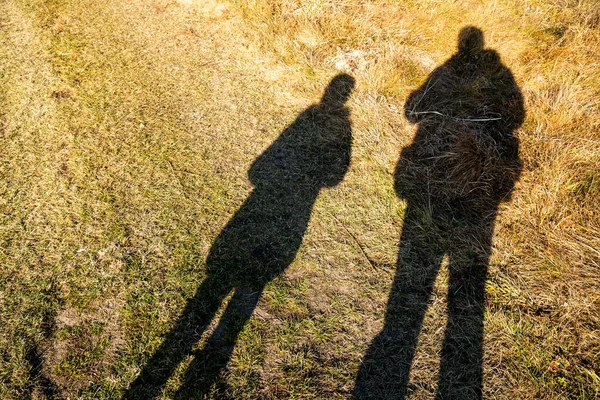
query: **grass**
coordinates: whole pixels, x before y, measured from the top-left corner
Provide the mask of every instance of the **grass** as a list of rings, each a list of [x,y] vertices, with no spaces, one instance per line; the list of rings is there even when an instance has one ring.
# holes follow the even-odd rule
[[[483,2],[393,1],[175,1],[7,0],[0,5],[0,398],[121,398],[161,344],[206,276],[206,260],[215,239],[255,188],[246,175],[252,164],[308,106],[318,102],[332,76],[344,70],[356,78],[356,87],[348,104],[353,125],[352,160],[342,183],[320,191],[294,262],[278,277],[268,282],[250,321],[241,329],[227,368],[221,371],[207,398],[350,398],[365,353],[384,325],[385,308],[392,285],[406,204],[394,191],[394,169],[402,149],[413,141],[415,130],[401,112],[408,95],[455,52],[457,33],[466,25],[478,26],[513,74],[525,98],[526,119],[518,132],[523,170],[510,201],[499,206],[485,291],[483,394],[484,398],[589,399],[600,397],[600,149],[600,16],[597,2],[548,0]],[[418,400],[435,394],[447,309],[448,266],[444,262],[435,281],[410,372],[410,397]],[[178,365],[161,392],[171,399],[182,384],[191,356]],[[206,335],[218,325],[215,317]]]

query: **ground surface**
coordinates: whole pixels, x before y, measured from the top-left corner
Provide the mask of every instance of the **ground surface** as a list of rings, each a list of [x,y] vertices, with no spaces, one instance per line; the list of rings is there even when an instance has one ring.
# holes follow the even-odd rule
[[[404,101],[430,74],[456,52],[457,32],[466,25],[478,26],[514,76],[525,101],[525,121],[517,130],[523,169],[510,200],[499,205],[485,285],[484,331],[478,341],[483,345],[481,390],[486,399],[592,399],[600,396],[600,59],[600,15],[595,1],[408,2],[376,1],[229,1],[4,0],[0,5],[0,398],[119,398],[144,394],[128,388],[161,365],[159,348],[176,361],[155,394],[164,398],[200,395],[210,398],[307,398],[394,397],[383,382],[354,391],[365,353],[384,326],[402,332],[404,322],[389,319],[388,295],[407,285],[396,276],[401,229],[422,246],[423,255],[444,256],[420,234],[435,235],[440,226],[424,204],[418,217],[407,217],[407,204],[394,190],[403,179],[393,176],[401,150],[412,142],[416,128],[404,118]],[[287,211],[266,210],[278,218],[271,233],[255,233],[263,239],[274,233],[302,241],[285,248],[294,261],[257,285],[265,287],[247,322],[225,347],[226,368],[217,362],[212,380],[198,387],[184,383],[207,350],[206,337],[227,343],[217,325],[230,291],[207,328],[180,328],[180,316],[202,314],[197,290],[211,272],[206,260],[215,250],[225,228],[255,217],[242,206],[248,197],[267,205],[281,186],[278,178],[253,177],[253,164],[268,148],[320,157],[282,135],[318,122],[323,108],[302,113],[319,100],[332,78],[343,71],[355,78],[355,87],[335,128],[353,122],[350,161],[331,161],[343,169],[335,182],[324,179],[315,194],[311,185],[298,183],[291,207],[311,218],[302,222]],[[436,392],[448,312],[448,256],[444,257],[426,300],[422,327],[411,362],[408,398],[432,398]],[[241,293],[253,300],[255,286],[236,281]],[[252,256],[267,261],[276,250],[266,247]],[[267,152],[276,166],[291,159]]]

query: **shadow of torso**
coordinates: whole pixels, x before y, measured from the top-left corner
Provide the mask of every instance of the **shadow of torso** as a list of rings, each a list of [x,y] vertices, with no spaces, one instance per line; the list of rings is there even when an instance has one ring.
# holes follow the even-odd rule
[[[219,276],[233,286],[260,286],[282,272],[293,260],[300,245],[309,220],[312,208],[321,188],[335,185],[341,181],[349,165],[351,141],[349,113],[346,108],[331,108],[321,105],[315,105],[304,111],[254,163],[249,170],[249,178],[255,187],[252,193],[215,240],[207,260],[207,273]]]
[[[441,66],[435,69],[420,88],[411,93],[405,105],[405,114],[408,121],[419,124],[412,144],[403,150],[395,171],[395,188],[399,197],[407,199],[411,203],[429,204],[438,209],[481,213],[481,211],[495,209],[500,202],[509,198],[515,182],[519,179],[521,164],[518,157],[519,143],[513,132],[522,123],[524,116],[522,95],[509,69],[502,64],[498,55],[494,50],[483,50],[474,54],[457,53]]]

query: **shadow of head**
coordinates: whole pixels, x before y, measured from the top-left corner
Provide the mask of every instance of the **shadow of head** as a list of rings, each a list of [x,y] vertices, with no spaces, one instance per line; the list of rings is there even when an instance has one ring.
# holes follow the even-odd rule
[[[484,37],[483,33],[480,29],[473,26],[467,26],[462,28],[458,36],[458,52],[465,54],[474,54],[483,51],[484,47]]]
[[[355,80],[352,76],[342,73],[334,77],[326,88],[321,100],[320,105],[335,107],[342,107],[348,100],[355,86]]]

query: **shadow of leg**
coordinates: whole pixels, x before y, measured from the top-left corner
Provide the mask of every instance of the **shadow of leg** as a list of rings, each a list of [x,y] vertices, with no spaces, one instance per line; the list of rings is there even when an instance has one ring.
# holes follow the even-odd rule
[[[214,316],[222,301],[232,288],[224,283],[222,277],[208,277],[201,285],[193,299],[189,301],[182,315],[156,352],[146,365],[123,398],[130,399],[153,399],[159,396],[164,385],[175,369],[184,358],[191,353],[193,348]]]
[[[240,289],[236,290],[216,328],[203,349],[195,353],[195,357],[187,370],[183,384],[174,398],[181,399],[193,399],[200,398],[211,390],[212,386],[218,378],[219,374],[226,366],[230,358],[239,334],[253,313],[262,292],[262,288],[257,291],[252,291]]]
[[[471,249],[466,249],[465,254],[459,254],[454,261],[451,256],[450,279],[448,293],[448,320],[442,350],[439,377],[437,399],[481,399],[482,395],[483,325],[485,284],[487,273],[488,254],[479,256]],[[489,240],[487,240],[485,251],[489,253]]]
[[[421,222],[421,212],[415,212],[410,206],[405,219],[400,245],[397,273],[391,291],[388,302],[384,328],[370,346],[359,371],[353,396],[354,399],[403,399],[407,394],[410,370],[420,330],[443,254],[436,241],[436,231]]]

